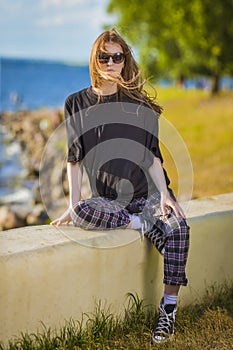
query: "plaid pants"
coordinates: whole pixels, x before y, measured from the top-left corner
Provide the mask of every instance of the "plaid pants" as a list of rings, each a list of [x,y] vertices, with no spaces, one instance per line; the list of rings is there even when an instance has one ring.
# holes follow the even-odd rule
[[[170,285],[187,285],[187,280],[185,272],[185,268],[187,260],[189,245],[189,227],[184,219],[180,217],[176,217],[171,208],[164,218],[160,208],[160,193],[155,193],[147,199],[143,198],[133,200],[129,203],[122,201],[113,200],[101,197],[96,197],[80,201],[71,214],[74,225],[85,229],[94,230],[114,229],[127,227],[131,220],[130,215],[134,213],[142,213],[143,217],[152,223],[152,229],[146,235],[149,240],[153,243],[160,253],[163,251],[164,259],[164,283]]]

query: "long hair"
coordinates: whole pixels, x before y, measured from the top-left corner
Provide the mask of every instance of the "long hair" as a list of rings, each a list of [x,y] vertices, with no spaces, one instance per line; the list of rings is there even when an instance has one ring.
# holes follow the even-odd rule
[[[107,79],[118,84],[118,89],[131,98],[146,104],[151,108],[160,114],[162,112],[162,108],[155,102],[156,94],[153,98],[148,95],[144,88],[146,81],[142,79],[142,76],[138,66],[133,56],[131,49],[114,27],[113,29],[103,32],[95,41],[92,47],[90,58],[90,73],[92,85],[93,87],[97,88],[101,87],[103,81]],[[125,56],[124,66],[121,73],[121,77],[106,76],[102,70],[97,58],[98,53],[106,51],[105,46],[106,43],[112,43],[120,45],[122,49]]]

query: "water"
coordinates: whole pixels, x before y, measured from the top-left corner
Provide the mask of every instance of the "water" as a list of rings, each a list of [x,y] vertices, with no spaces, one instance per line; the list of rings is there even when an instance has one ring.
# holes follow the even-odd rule
[[[88,66],[83,66],[71,65],[60,62],[20,59],[14,59],[0,58],[0,85],[1,89],[0,94],[0,111],[20,109],[37,109],[42,107],[59,108],[63,106],[66,97],[70,94],[90,85],[89,70]]]
[[[6,111],[14,111],[22,109],[34,110],[42,107],[55,108],[61,108],[67,96],[72,93],[90,85],[89,70],[88,66],[83,66],[71,65],[60,62],[20,59],[14,59],[0,58],[0,112]],[[8,142],[10,138],[9,133],[3,125],[0,125],[0,203],[26,202],[31,199],[31,188],[33,184],[26,180],[26,173],[22,162],[20,145],[16,142]]]
[[[26,172],[23,166],[21,154],[21,148],[19,144],[15,141],[12,142],[12,139],[4,126],[0,124],[0,203],[24,202],[32,199],[31,191],[26,181]]]

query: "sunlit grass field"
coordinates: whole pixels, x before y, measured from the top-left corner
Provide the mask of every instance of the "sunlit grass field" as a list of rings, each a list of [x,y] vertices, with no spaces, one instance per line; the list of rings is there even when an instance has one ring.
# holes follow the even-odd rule
[[[215,96],[211,96],[209,92],[198,90],[187,90],[176,88],[165,88],[157,87],[157,101],[164,107],[163,116],[170,121],[177,130],[184,141],[186,145],[191,158],[193,169],[194,178],[193,187],[193,198],[214,195],[233,191],[233,92],[222,92]],[[172,186],[176,193],[178,188],[178,176],[179,170],[170,155],[163,146],[164,165],[168,172],[172,182]]]
[[[194,301],[192,305],[178,308],[176,327],[176,331],[172,341],[158,345],[151,345],[151,331],[154,327],[157,316],[152,307],[147,305],[136,295],[130,294],[127,307],[121,317],[115,315],[102,307],[98,302],[94,314],[84,315],[85,325],[80,322],[72,320],[68,322],[60,329],[54,330],[44,327],[44,331],[32,334],[23,334],[18,338],[12,339],[8,344],[4,346],[0,344],[0,350],[102,350],[146,350],[150,349],[183,350],[231,350],[233,342],[233,284],[227,284],[222,286],[215,286],[210,288],[207,292],[205,297],[197,303]]]

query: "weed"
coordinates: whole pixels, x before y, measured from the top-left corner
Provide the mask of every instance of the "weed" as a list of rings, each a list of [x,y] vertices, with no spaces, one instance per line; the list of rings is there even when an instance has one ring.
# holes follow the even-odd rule
[[[70,320],[59,330],[52,330],[43,325],[43,331],[31,334],[21,334],[20,338],[9,341],[7,345],[0,344],[0,350],[122,350],[147,350],[152,349],[181,350],[228,350],[232,349],[233,337],[233,282],[221,285],[215,284],[208,289],[202,301],[198,304],[182,307],[178,309],[176,326],[176,334],[172,342],[158,345],[151,345],[151,331],[154,325],[156,313],[153,307],[144,303],[137,294],[128,293],[128,303],[122,315],[117,316],[110,312],[110,308],[102,307],[101,302],[97,303],[95,310],[92,314],[84,314],[81,321]]]

